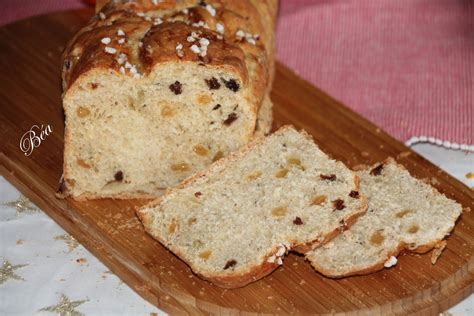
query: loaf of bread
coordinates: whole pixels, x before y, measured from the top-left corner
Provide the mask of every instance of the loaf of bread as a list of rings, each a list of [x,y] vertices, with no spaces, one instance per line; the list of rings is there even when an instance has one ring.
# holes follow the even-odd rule
[[[64,180],[63,193],[77,199],[110,197],[115,198],[144,198],[158,196],[162,189],[174,185],[250,141],[256,134],[267,134],[271,125],[271,102],[268,98],[274,71],[273,60],[274,26],[278,0],[174,0],[116,0],[110,2],[70,41],[63,55],[63,106],[65,114],[65,141],[63,175]]]
[[[322,247],[309,252],[306,256],[316,270],[329,277],[340,277],[361,274],[365,274],[393,266],[397,263],[396,256],[404,249],[420,253],[424,253],[436,247],[432,257],[433,264],[446,244],[443,240],[451,231],[462,211],[461,205],[439,193],[429,185],[411,176],[408,171],[391,159],[383,163],[377,164],[368,169],[358,173],[360,180],[360,192],[368,197],[368,210],[350,229]]]
[[[303,253],[331,239],[341,231],[347,229],[367,208],[366,198],[358,192],[358,181],[356,176],[340,162],[332,160],[318,148],[305,132],[300,133],[290,127],[284,127],[267,138],[259,138],[227,157],[215,163],[201,173],[193,176],[152,203],[143,207],[137,212],[147,232],[187,263],[195,273],[222,287],[231,288],[243,286],[266,275],[282,264],[283,257],[288,251],[293,250]]]

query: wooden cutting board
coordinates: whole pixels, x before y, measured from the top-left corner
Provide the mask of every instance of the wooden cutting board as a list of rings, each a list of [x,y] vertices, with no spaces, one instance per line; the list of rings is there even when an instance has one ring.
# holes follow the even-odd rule
[[[85,202],[56,199],[54,195],[61,173],[63,142],[63,116],[61,106],[60,71],[60,53],[67,41],[92,15],[92,9],[37,17],[0,28],[0,173],[78,240],[125,282],[143,297],[160,308],[168,312],[236,314],[241,313],[384,313],[405,314],[410,313],[435,314],[448,308],[473,292],[474,268],[474,192],[392,138],[383,131],[278,64],[272,98],[275,104],[275,127],[290,123],[309,132],[324,151],[352,167],[359,164],[370,164],[392,155],[418,178],[427,179],[442,192],[461,203],[466,208],[452,235],[448,239],[448,246],[436,265],[431,264],[429,255],[402,255],[396,267],[366,276],[353,277],[336,280],[326,278],[315,272],[301,256],[290,254],[282,267],[264,279],[240,289],[224,290],[194,276],[188,267],[145,233],[133,210],[134,206],[139,205],[144,201],[124,201],[104,200]],[[24,155],[19,146],[20,138],[32,125],[51,125],[53,131],[30,156]]]

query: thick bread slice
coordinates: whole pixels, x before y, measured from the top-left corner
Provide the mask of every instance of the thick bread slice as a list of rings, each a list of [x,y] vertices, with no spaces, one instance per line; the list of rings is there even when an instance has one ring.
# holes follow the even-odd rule
[[[406,169],[399,165],[392,159],[389,159],[384,163],[375,165],[370,168],[358,173],[360,180],[360,192],[368,196],[369,206],[367,213],[358,220],[350,229],[322,247],[309,252],[306,256],[316,270],[329,277],[339,277],[370,273],[396,264],[396,256],[404,249],[420,253],[426,252],[434,247],[439,249],[434,253],[433,264],[445,244],[443,238],[449,234],[462,211],[461,205],[454,201],[449,199],[429,185],[412,177]]]
[[[148,232],[187,263],[195,273],[222,287],[231,288],[243,286],[268,274],[280,265],[284,256],[289,250],[305,252],[337,235],[339,231],[350,225],[366,210],[367,202],[365,196],[353,195],[358,189],[358,178],[341,163],[331,159],[316,146],[309,135],[304,132],[299,133],[291,127],[284,127],[268,137],[257,139],[247,146],[210,166],[207,170],[186,180],[180,185],[152,203],[138,210],[138,214]]]

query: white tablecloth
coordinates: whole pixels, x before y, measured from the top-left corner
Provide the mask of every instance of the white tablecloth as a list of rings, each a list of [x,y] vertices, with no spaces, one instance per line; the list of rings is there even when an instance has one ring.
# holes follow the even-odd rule
[[[69,311],[74,315],[124,315],[148,315],[152,313],[166,314],[144,300],[113,274],[81,245],[73,239],[44,213],[21,198],[20,193],[2,177],[0,179],[0,315],[51,315]],[[426,144],[414,145],[415,150],[470,187],[474,187],[474,179],[467,179],[466,174],[474,171],[474,153],[450,150]],[[474,315],[474,295],[471,296],[449,310],[452,315]]]

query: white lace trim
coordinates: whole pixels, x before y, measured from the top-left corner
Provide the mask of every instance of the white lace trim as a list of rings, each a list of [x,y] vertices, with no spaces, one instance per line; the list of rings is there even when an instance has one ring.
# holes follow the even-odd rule
[[[409,140],[405,142],[405,145],[409,147],[415,145],[413,144],[422,143],[429,143],[447,148],[448,149],[461,150],[474,152],[474,145],[462,144],[446,141],[432,137],[424,136],[414,136],[409,139]]]

